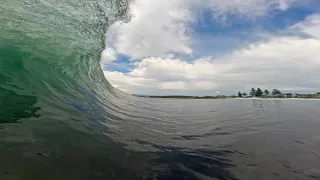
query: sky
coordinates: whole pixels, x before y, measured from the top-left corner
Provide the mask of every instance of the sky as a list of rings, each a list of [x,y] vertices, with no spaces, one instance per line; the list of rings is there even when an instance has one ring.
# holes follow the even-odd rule
[[[150,95],[213,95],[218,91],[226,95],[235,94],[239,91],[248,93],[252,87],[271,90],[276,88],[284,92],[313,93],[320,91],[320,0],[163,0],[159,1],[147,0],[134,0],[130,7],[130,21],[122,22],[117,22],[111,26],[106,34],[106,47],[101,56],[101,66],[105,76],[114,87],[131,94]]]

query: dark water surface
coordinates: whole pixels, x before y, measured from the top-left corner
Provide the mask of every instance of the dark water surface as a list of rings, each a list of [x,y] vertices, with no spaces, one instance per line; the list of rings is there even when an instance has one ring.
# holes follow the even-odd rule
[[[122,113],[116,121],[107,121],[101,122],[105,128],[98,132],[78,130],[71,124],[52,122],[38,122],[36,118],[16,124],[2,124],[0,132],[0,170],[4,179],[101,179],[240,179],[265,179],[320,179],[320,114],[319,109],[320,101],[314,100],[174,100],[141,98],[136,100],[136,105],[129,108],[128,114]],[[130,111],[134,112],[135,116],[130,116]]]

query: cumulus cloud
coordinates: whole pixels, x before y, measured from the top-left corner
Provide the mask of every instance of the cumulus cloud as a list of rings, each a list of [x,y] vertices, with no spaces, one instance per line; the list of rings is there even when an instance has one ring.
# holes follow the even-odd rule
[[[294,26],[297,32],[307,32],[310,36],[309,38],[297,36],[276,36],[266,41],[260,42],[239,50],[237,50],[230,54],[217,57],[207,57],[188,62],[178,58],[168,58],[154,57],[146,58],[136,63],[134,68],[128,73],[119,73],[118,76],[107,76],[111,82],[117,84],[114,80],[122,76],[126,78],[132,78],[129,82],[134,82],[138,80],[141,84],[130,84],[126,83],[122,84],[124,88],[131,89],[134,87],[134,93],[144,92],[148,94],[153,94],[179,92],[183,92],[186,94],[191,94],[196,92],[201,94],[212,93],[218,90],[229,93],[239,90],[247,90],[253,86],[258,86],[262,88],[278,88],[289,91],[294,90],[306,90],[315,91],[320,88],[320,70],[320,40],[317,35],[320,30],[319,26],[312,22],[316,22],[320,19],[319,16],[313,16]]]
[[[152,56],[161,56],[168,52],[177,52],[189,54],[193,51],[190,47],[190,39],[188,32],[187,24],[193,20],[191,12],[183,0],[158,1],[142,0],[137,0],[131,5],[132,17],[131,22],[125,23],[118,22],[109,29],[107,36],[111,42],[106,42],[113,45],[119,54],[124,54],[136,59]]]
[[[320,15],[318,14],[308,17],[305,21],[304,21],[295,25],[294,25],[290,28],[295,31],[301,32],[314,38],[320,39]]]
[[[165,1],[135,0],[131,7],[132,20],[127,23],[118,22],[111,26],[107,34],[107,44],[112,45],[117,53],[129,56],[134,60],[138,60],[143,58],[155,56],[162,56],[168,53],[175,53],[190,54],[194,51],[191,47],[192,43],[192,30],[190,27],[194,21],[198,18],[194,10],[195,9],[211,10],[215,19],[225,21],[229,15],[243,17],[248,17],[252,18],[264,15],[267,11],[278,10],[284,10],[297,0],[227,0],[169,0]]]
[[[265,40],[253,43],[227,54],[197,58],[185,61],[180,54],[192,55],[195,50],[191,48],[194,40],[190,26],[198,16],[193,12],[194,8],[210,9],[215,19],[224,21],[230,16],[236,16],[250,18],[262,16],[271,11],[284,11],[298,0],[232,0],[228,1],[222,0],[182,0],[162,1],[136,0],[131,7],[133,17],[129,23],[118,22],[111,27],[107,34],[107,43],[109,48],[102,53],[102,64],[114,62],[118,54],[127,56],[132,60],[128,72],[104,71],[106,78],[116,87],[128,93],[141,94],[211,94],[218,92],[229,94],[239,90],[243,91],[257,86],[270,89],[275,88],[290,91],[310,90],[315,91],[320,88],[319,72],[320,66],[320,15],[314,15],[301,22],[290,27],[282,34],[291,34],[282,36],[270,34]]]
[[[111,48],[106,48],[101,54],[101,63],[104,64],[110,64],[111,62],[116,60],[116,52]]]
[[[136,93],[142,91],[147,88],[148,85],[153,84],[152,81],[153,80],[144,79],[146,78],[133,77],[129,75],[125,74],[121,72],[113,71],[104,71],[104,75],[110,80],[113,86],[127,93]]]

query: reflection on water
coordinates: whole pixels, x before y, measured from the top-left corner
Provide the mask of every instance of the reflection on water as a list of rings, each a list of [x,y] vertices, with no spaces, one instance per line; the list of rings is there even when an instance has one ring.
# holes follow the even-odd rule
[[[14,123],[23,118],[37,117],[41,116],[36,112],[41,109],[39,107],[35,107],[37,100],[35,96],[22,95],[18,95],[18,94],[14,92],[0,87],[0,108],[1,106],[0,115],[0,123]]]
[[[22,56],[21,52],[17,51],[13,49],[9,50],[4,48],[0,45],[0,108],[0,123],[13,123],[17,122],[22,119],[41,116],[37,112],[41,109],[36,106],[37,98],[35,94],[26,92],[23,87],[28,87],[32,84],[28,84],[27,75],[30,75],[29,72],[25,71],[25,67],[24,63],[26,60],[26,54]]]

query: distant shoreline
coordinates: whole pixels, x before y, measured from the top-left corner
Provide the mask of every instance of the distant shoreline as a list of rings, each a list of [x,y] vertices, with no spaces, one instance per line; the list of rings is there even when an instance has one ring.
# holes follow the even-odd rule
[[[139,95],[135,95],[133,96],[148,98],[168,99],[320,99],[320,96],[314,97],[279,97],[275,96],[263,97],[244,97],[226,96],[149,96]]]

